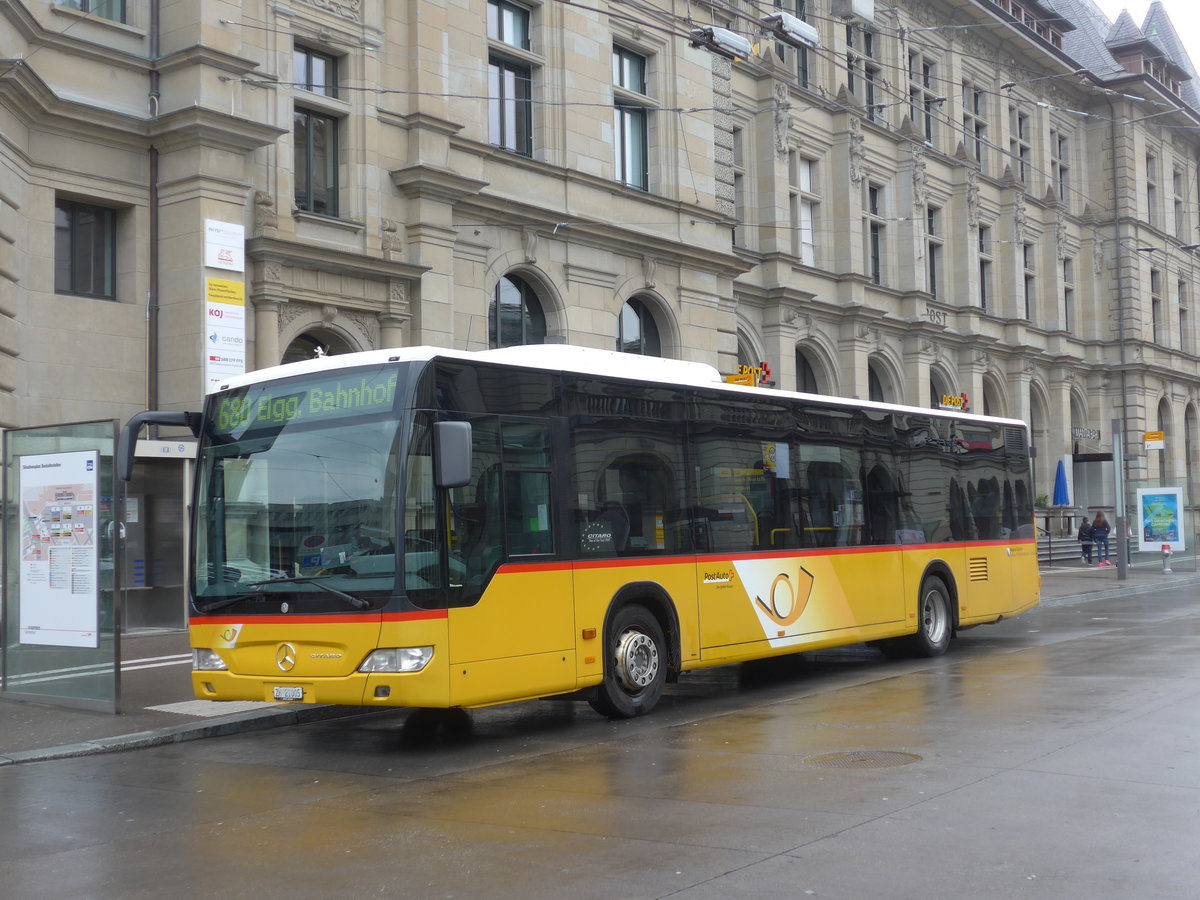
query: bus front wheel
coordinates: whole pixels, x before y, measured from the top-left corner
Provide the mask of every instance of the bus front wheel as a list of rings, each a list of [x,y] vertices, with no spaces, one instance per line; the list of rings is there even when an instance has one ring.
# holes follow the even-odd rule
[[[667,657],[663,632],[657,620],[645,607],[635,604],[622,607],[615,614],[606,632],[603,679],[589,703],[596,712],[613,719],[632,718],[646,714],[656,705],[662,694],[666,678]]]
[[[915,655],[925,657],[935,657],[944,654],[949,646],[953,629],[950,595],[945,583],[939,576],[928,576],[922,584],[918,604],[918,632],[910,638],[910,649]]]

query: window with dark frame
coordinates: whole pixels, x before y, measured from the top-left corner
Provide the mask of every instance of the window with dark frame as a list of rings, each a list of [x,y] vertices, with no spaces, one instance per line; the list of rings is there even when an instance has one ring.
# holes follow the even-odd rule
[[[625,303],[618,318],[617,350],[622,352],[654,356],[662,356],[661,341],[657,324],[651,311],[645,302],[635,297]]]
[[[488,317],[489,347],[496,348],[544,343],[546,335],[546,321],[540,300],[532,286],[518,275],[506,275],[499,279],[495,287]]]
[[[1034,321],[1036,290],[1035,255],[1035,246],[1031,243],[1024,243],[1021,248],[1023,272],[1023,290],[1024,318],[1030,322]]]
[[[1062,263],[1063,293],[1063,329],[1069,332],[1073,329],[1074,322],[1074,260],[1070,258],[1063,258]]]
[[[647,102],[646,57],[618,45],[614,45],[612,54],[614,89],[614,130],[616,177],[622,184],[643,190],[649,189],[649,170],[648,109],[643,103]]]
[[[533,156],[533,100],[532,93],[533,67],[529,62],[494,48],[489,54],[488,80],[489,140],[493,145],[523,156]],[[489,0],[487,11],[487,33],[491,41],[524,51],[530,51],[531,10],[506,0]]]
[[[868,274],[873,284],[880,285],[884,283],[884,253],[883,188],[877,185],[869,185],[867,191],[867,249]]]
[[[978,248],[979,260],[978,273],[979,277],[978,290],[979,307],[984,313],[988,312],[991,294],[992,264],[992,250],[991,227],[980,225],[978,232]]]
[[[1027,184],[1029,179],[1031,160],[1030,127],[1029,116],[1013,105],[1009,109],[1010,129],[1009,146],[1010,162],[1015,176],[1020,183]]]
[[[98,17],[121,23],[126,23],[126,0],[57,0],[57,5],[76,10]]]
[[[318,95],[334,98],[338,97],[338,67],[336,57],[297,44],[293,51],[293,79],[297,87]]]
[[[927,246],[927,290],[933,298],[937,299],[942,275],[941,270],[943,242],[941,231],[941,207],[927,206],[926,218],[927,222],[926,234]]]
[[[982,170],[986,163],[988,138],[987,93],[975,83],[965,80],[962,85],[963,131],[969,151]]]
[[[109,299],[115,299],[116,241],[116,213],[114,209],[59,198],[56,202],[55,215],[55,292]]]
[[[295,203],[301,211],[330,216],[338,216],[338,178],[338,120],[334,117],[298,107],[294,111],[295,183]]]
[[[935,61],[919,53],[909,52],[909,91],[910,109],[912,121],[927,143],[932,144],[936,137],[935,123],[938,107],[941,99],[936,88],[936,65]]]

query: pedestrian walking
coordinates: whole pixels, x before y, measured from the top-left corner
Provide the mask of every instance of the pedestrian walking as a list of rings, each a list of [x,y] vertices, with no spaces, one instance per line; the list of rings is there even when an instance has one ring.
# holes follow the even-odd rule
[[[1098,567],[1112,566],[1109,550],[1109,542],[1110,526],[1102,511],[1096,511],[1092,521],[1092,533],[1095,546]]]
[[[1094,535],[1093,527],[1087,518],[1083,516],[1078,532],[1077,537],[1081,544],[1081,561],[1091,566]]]

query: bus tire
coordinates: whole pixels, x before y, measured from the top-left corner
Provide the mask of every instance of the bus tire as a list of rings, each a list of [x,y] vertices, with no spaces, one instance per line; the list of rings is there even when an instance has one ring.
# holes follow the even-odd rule
[[[606,631],[603,680],[588,702],[596,712],[611,719],[625,719],[644,715],[653,709],[662,695],[668,662],[667,651],[662,630],[655,616],[642,605],[630,604],[617,609]]]
[[[917,612],[918,630],[909,640],[909,648],[913,655],[921,657],[935,657],[944,654],[949,646],[953,630],[952,609],[949,590],[941,577],[932,575],[923,580],[919,596]]]

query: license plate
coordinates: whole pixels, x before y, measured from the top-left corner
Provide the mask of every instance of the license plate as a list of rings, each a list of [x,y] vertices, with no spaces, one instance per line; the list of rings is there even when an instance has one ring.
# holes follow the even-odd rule
[[[275,686],[273,689],[273,699],[281,701],[301,701],[303,698],[303,688],[299,686]]]

